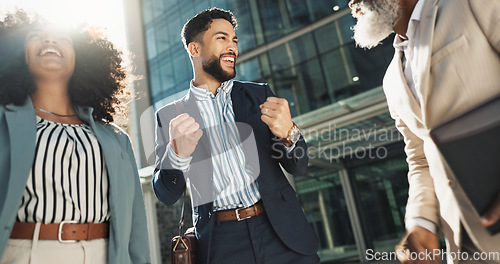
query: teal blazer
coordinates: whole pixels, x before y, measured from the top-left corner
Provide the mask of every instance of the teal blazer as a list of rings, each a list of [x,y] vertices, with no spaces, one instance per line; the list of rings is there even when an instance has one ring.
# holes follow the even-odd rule
[[[127,134],[114,125],[95,122],[92,117],[93,108],[85,107],[76,107],[76,112],[81,119],[89,124],[98,139],[104,155],[109,178],[110,232],[108,251],[108,263],[112,264],[141,263],[150,263],[150,259],[144,203],[140,182],[132,148]],[[3,254],[13,226],[15,222],[18,208],[19,208],[33,161],[35,152],[36,128],[36,117],[30,97],[23,106],[12,105],[0,106],[0,259]]]

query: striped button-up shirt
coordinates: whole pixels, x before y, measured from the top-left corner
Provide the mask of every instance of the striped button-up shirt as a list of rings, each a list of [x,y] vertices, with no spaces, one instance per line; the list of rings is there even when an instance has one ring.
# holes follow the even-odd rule
[[[195,87],[191,81],[190,92],[194,96],[202,118],[206,132],[210,142],[213,171],[214,186],[216,193],[216,197],[214,203],[214,211],[224,210],[251,206],[261,198],[256,180],[257,175],[252,175],[253,171],[245,168],[246,160],[245,154],[242,148],[238,131],[235,121],[231,92],[233,85],[233,81],[231,80],[221,84],[215,95],[206,89]],[[168,154],[173,168],[187,171],[192,157],[181,157],[177,155],[169,144],[168,149]]]

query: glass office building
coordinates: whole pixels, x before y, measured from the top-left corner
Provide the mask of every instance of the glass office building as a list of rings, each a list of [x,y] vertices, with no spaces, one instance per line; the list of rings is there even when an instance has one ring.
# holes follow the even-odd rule
[[[276,95],[288,99],[294,121],[298,124],[309,145],[310,164],[306,174],[289,178],[298,194],[307,217],[319,238],[321,245],[319,254],[323,263],[368,262],[366,251],[370,249],[379,252],[391,251],[404,232],[404,216],[408,187],[406,175],[408,170],[403,149],[402,137],[395,129],[389,114],[381,86],[384,73],[393,55],[392,37],[373,50],[364,50],[356,47],[353,41],[351,28],[355,23],[347,6],[348,0],[140,0],[147,55],[147,75],[151,102],[156,109],[184,95],[192,78],[191,64],[180,38],[181,28],[187,20],[203,9],[217,7],[231,10],[236,15],[239,25],[236,31],[239,41],[239,54],[236,80],[268,83]]]

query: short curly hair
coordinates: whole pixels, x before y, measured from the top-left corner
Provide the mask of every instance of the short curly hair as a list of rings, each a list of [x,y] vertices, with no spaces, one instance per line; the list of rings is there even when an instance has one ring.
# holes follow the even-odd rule
[[[232,12],[223,9],[212,7],[214,8],[207,9],[200,12],[196,15],[190,19],[186,23],[183,27],[181,34],[183,44],[186,50],[190,42],[196,41],[200,34],[208,30],[210,26],[214,19],[224,19],[232,24],[233,28],[237,28],[237,21],[235,17]]]
[[[93,108],[93,119],[105,123],[113,122],[114,116],[119,113],[125,114],[124,99],[132,98],[128,87],[128,72],[122,61],[123,52],[119,50],[102,34],[96,32],[94,28],[85,25],[81,25],[76,28],[70,29],[67,33],[72,37],[75,54],[75,68],[68,85],[68,90],[72,104]],[[37,27],[49,25],[40,15],[20,10],[13,13],[7,14],[3,21],[0,21],[0,57],[3,61],[0,65],[0,106],[9,104],[22,105],[35,89],[32,77],[25,60],[24,44],[27,33]]]

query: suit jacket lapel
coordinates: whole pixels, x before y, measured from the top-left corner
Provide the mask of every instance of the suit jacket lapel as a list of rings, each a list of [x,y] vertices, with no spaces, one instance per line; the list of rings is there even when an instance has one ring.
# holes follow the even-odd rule
[[[418,65],[418,76],[420,76],[420,86],[416,87],[419,91],[421,98],[422,118],[425,123],[426,118],[425,113],[429,95],[431,94],[430,89],[432,89],[430,82],[430,67],[431,63],[432,47],[435,24],[438,8],[437,4],[438,0],[427,0],[424,6],[422,16],[420,23],[420,41],[417,61]]]
[[[402,62],[401,60],[403,55],[401,50],[396,49],[394,57],[390,65],[384,78],[384,89],[390,106],[397,109],[397,113],[405,120],[405,116],[413,116],[422,123],[421,109],[410,89],[407,83],[403,71]]]
[[[241,84],[237,82],[233,82],[233,87],[231,93],[231,99],[233,107],[234,117],[235,122],[238,129],[239,133],[240,142],[244,142],[249,131],[246,131],[246,127],[243,123],[250,125],[255,132],[254,124],[248,120],[248,115],[251,113],[249,109],[247,109],[247,105],[245,98],[245,90]]]
[[[118,182],[119,178],[119,174],[118,169],[120,165],[120,158],[122,157],[122,153],[118,147],[120,143],[116,141],[116,137],[111,133],[114,133],[104,127],[104,125],[100,124],[93,119],[92,115],[93,109],[89,107],[84,107],[76,106],[75,108],[76,112],[80,119],[88,123],[92,129],[97,138],[105,159],[106,168],[108,172],[109,176],[108,178],[110,186],[110,200],[117,200],[118,198],[117,194],[120,190],[119,189],[120,184]],[[113,206],[111,209],[112,210],[116,209]],[[113,204],[112,202],[109,204]]]
[[[36,136],[36,116],[30,98],[28,98],[23,106],[8,105],[6,108],[10,110],[5,112],[6,119],[11,143],[10,148],[11,155],[9,187],[6,197],[11,199],[15,197],[12,201],[18,202],[23,194],[33,161],[35,152]]]
[[[247,115],[246,106],[246,101],[244,100],[245,96],[245,91],[240,83],[236,82],[233,82],[233,87],[231,93],[231,98],[233,106],[233,110],[235,115],[235,122],[245,122],[246,120]]]

